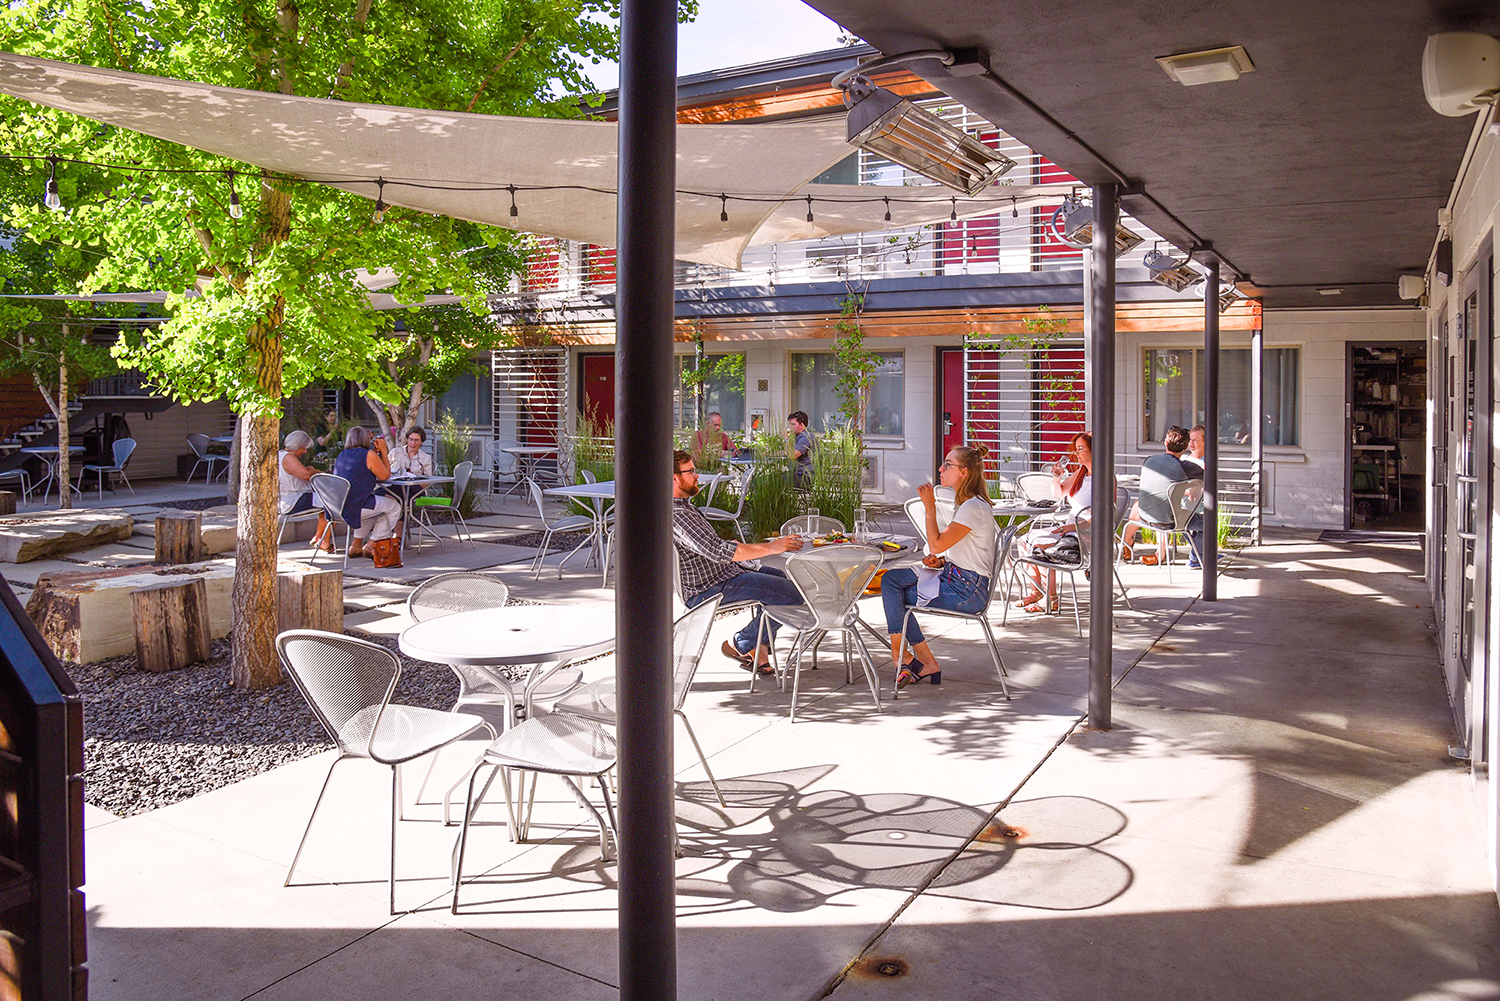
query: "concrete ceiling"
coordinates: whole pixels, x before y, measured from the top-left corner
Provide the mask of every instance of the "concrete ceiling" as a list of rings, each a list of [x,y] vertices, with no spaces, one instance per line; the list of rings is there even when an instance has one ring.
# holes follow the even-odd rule
[[[1467,0],[1445,4],[1391,0],[1177,0],[1171,3],[1123,4],[1116,0],[1055,0],[1046,4],[968,0],[808,0],[809,4],[889,55],[926,48],[981,48],[991,69],[981,76],[949,77],[935,61],[916,62],[911,69],[1089,184],[1126,178],[1144,192],[1122,198],[1123,208],[1184,249],[1205,242],[1270,308],[1399,305],[1398,276],[1422,273],[1475,120],[1442,118],[1427,106],[1421,85],[1421,54],[1428,34],[1462,29],[1500,35],[1500,4]],[[1167,77],[1154,57],[1242,44],[1256,68],[1233,82],[1185,87]],[[1343,287],[1339,296],[1319,295],[1319,288]]]

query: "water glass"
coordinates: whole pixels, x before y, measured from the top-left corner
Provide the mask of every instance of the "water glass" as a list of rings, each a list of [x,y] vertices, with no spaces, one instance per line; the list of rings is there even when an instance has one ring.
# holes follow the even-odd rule
[[[869,530],[867,520],[867,514],[865,508],[858,508],[855,514],[855,518],[853,530],[855,542],[862,544],[868,541]]]
[[[810,540],[816,537],[819,516],[821,511],[816,507],[810,507],[807,511],[807,517],[805,529],[802,534],[805,539]]]

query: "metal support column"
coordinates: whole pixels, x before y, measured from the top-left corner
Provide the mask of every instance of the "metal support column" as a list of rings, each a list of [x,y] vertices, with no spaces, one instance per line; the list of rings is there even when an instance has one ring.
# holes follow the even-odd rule
[[[1264,434],[1264,371],[1263,364],[1264,342],[1263,331],[1259,326],[1251,331],[1250,374],[1251,382],[1250,425],[1252,505],[1250,516],[1250,541],[1257,546],[1261,543],[1263,490]]]
[[[1103,184],[1093,187],[1093,241],[1089,266],[1088,341],[1092,363],[1087,385],[1090,404],[1088,424],[1092,437],[1093,460],[1092,477],[1093,510],[1089,528],[1093,570],[1090,576],[1089,647],[1089,727],[1102,730],[1111,728],[1113,601],[1114,590],[1115,406],[1115,318],[1116,272],[1115,241],[1119,204],[1118,185]]]
[[[619,980],[621,1001],[662,1001],[677,997],[676,959],[673,783],[671,489],[672,460],[677,8],[675,0],[624,0],[621,12],[620,109],[618,186],[616,412],[632,416],[616,425],[618,552],[621,567],[616,590],[619,766]]]
[[[1205,601],[1217,601],[1217,561],[1219,421],[1219,372],[1220,368],[1219,319],[1220,263],[1215,256],[1207,261],[1207,275],[1205,287],[1205,456],[1204,471],[1202,568],[1203,577],[1202,596]]]

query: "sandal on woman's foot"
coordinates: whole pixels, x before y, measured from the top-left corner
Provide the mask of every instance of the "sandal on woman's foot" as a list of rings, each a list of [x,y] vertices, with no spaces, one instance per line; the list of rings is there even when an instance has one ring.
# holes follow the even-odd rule
[[[1050,608],[1041,601],[1037,601],[1024,606],[1024,610],[1031,613],[1041,613],[1049,611],[1054,613],[1059,610],[1059,604],[1057,599],[1053,598],[1050,603]]]
[[[1120,562],[1128,564],[1132,561],[1132,547],[1128,544],[1122,544],[1120,550],[1119,558]]]
[[[1016,605],[1023,606],[1030,605],[1039,602],[1043,599],[1043,593],[1039,590],[1033,590],[1026,595],[1016,600]]]
[[[1159,561],[1159,556],[1155,553],[1148,553],[1143,555],[1141,562],[1143,565],[1150,566],[1158,565]]]
[[[897,689],[903,689],[920,681],[920,674],[908,667],[903,667],[898,675],[897,682]]]

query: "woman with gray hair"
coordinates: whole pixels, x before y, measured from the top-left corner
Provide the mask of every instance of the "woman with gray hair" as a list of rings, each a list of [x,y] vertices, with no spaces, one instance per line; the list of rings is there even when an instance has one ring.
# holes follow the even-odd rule
[[[352,527],[354,540],[347,553],[355,557],[369,555],[363,543],[368,539],[381,539],[400,536],[402,507],[394,497],[375,494],[376,483],[389,479],[388,445],[382,436],[372,437],[365,428],[356,426],[347,432],[344,447],[335,460],[333,473],[349,481],[350,489],[342,512],[344,520]]]
[[[309,482],[316,471],[305,464],[303,460],[312,443],[311,435],[301,430],[295,430],[287,434],[277,460],[279,480],[279,513],[285,515],[311,509],[314,505],[314,496]],[[326,519],[320,517],[318,534],[314,536],[315,543],[325,535]],[[332,543],[330,539],[324,541],[324,548],[331,551]]]

